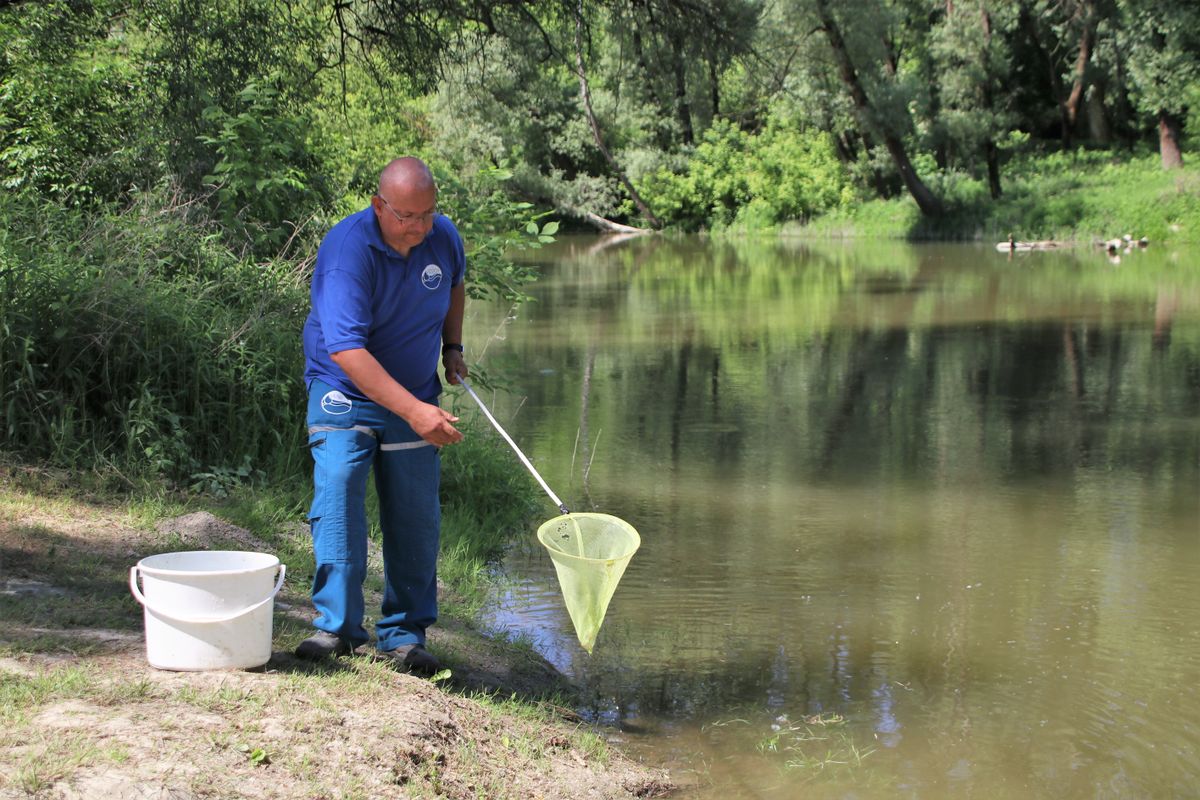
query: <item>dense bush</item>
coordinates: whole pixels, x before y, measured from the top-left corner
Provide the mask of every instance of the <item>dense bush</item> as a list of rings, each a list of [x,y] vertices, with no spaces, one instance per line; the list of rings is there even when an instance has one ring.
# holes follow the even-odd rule
[[[823,133],[800,130],[775,120],[759,135],[745,132],[730,122],[718,120],[707,130],[681,173],[661,170],[645,178],[641,188],[665,222],[690,230],[741,223],[749,227],[768,227],[788,220],[803,219],[837,208],[852,199],[845,170],[838,161],[829,138]]]
[[[213,205],[231,235],[245,239],[257,255],[276,254],[308,219],[323,213],[333,199],[334,191],[322,171],[325,154],[320,142],[310,140],[307,134],[312,122],[304,115],[281,107],[278,93],[271,81],[253,79],[239,92],[231,109],[209,105],[202,116],[215,133],[197,137],[212,148],[217,160],[212,173],[203,179],[213,188]]]
[[[298,338],[307,304],[305,281],[285,262],[254,263],[229,251],[195,206],[173,204],[171,195],[164,190],[145,195],[130,209],[85,217],[52,205],[9,197],[0,208],[6,233],[0,243],[0,396],[6,447],[21,456],[69,467],[111,466],[127,476],[162,477],[181,482],[253,469],[277,474],[292,469],[302,456],[303,433],[295,415],[303,403]]]
[[[157,147],[153,138],[130,135],[143,121],[144,81],[136,65],[122,55],[126,37],[104,35],[113,24],[114,4],[100,1],[84,4],[55,0],[44,3],[24,3],[0,14],[0,136],[0,183],[6,192],[32,192],[75,206],[116,198],[131,184],[154,174]]]

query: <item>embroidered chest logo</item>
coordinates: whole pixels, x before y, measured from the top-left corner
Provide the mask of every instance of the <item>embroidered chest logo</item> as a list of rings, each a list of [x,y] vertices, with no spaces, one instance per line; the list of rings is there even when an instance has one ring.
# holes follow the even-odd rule
[[[435,290],[440,286],[443,277],[443,273],[440,267],[436,264],[429,264],[423,270],[421,276],[422,284],[429,290]]]
[[[352,401],[339,391],[335,390],[327,393],[320,399],[321,407],[324,412],[331,415],[340,415],[348,413],[352,407]]]

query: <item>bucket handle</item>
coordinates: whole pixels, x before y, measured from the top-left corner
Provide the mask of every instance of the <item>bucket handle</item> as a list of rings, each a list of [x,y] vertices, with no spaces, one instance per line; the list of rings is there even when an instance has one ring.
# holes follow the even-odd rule
[[[280,564],[278,578],[272,592],[263,600],[247,608],[225,615],[217,617],[189,618],[167,613],[150,605],[138,586],[137,577],[139,570],[139,565],[134,565],[130,571],[130,588],[135,599],[149,611],[164,618],[183,623],[218,623],[227,622],[250,613],[274,599],[281,589],[284,582],[286,568],[285,564]]]

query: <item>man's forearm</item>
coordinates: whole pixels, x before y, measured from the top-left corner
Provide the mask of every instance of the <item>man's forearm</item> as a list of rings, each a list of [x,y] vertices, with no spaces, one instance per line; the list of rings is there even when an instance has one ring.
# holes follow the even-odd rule
[[[458,286],[452,287],[450,295],[450,305],[444,321],[442,335],[443,343],[451,343],[462,344],[462,333],[465,308],[465,282],[461,282]]]
[[[369,351],[363,348],[358,348],[330,354],[331,359],[341,368],[364,395],[374,402],[386,408],[407,421],[411,421],[415,409],[422,403],[403,386],[392,378]]]

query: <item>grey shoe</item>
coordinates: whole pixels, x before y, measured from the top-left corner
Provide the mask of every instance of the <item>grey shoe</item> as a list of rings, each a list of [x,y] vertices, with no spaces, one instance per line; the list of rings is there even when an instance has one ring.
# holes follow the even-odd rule
[[[298,645],[294,654],[299,658],[307,660],[316,660],[335,655],[347,655],[353,651],[353,646],[337,635],[318,630],[315,634],[304,640]]]
[[[398,666],[406,671],[423,676],[432,676],[441,669],[440,661],[422,645],[418,643],[401,646],[389,651],[385,651],[380,654],[384,657],[390,659]]]

